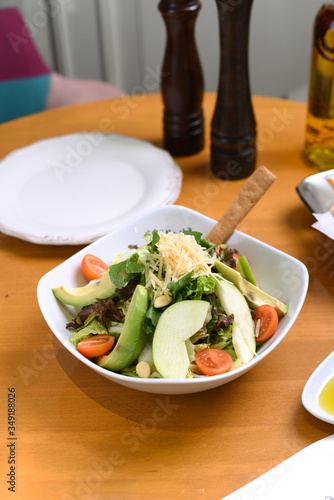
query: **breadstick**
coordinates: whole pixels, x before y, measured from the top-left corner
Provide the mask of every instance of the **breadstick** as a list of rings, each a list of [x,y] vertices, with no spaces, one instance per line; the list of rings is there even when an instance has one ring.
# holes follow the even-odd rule
[[[260,166],[255,171],[247,180],[243,186],[235,199],[218,222],[215,225],[208,234],[206,238],[209,241],[213,243],[222,243],[227,240],[237,226],[259,200],[276,179],[276,176],[269,171],[265,166]]]

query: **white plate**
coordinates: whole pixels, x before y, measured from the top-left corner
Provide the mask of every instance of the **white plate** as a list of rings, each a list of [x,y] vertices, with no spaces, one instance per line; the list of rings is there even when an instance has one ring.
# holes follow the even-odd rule
[[[296,188],[298,194],[308,209],[313,213],[323,213],[329,210],[334,203],[334,170],[331,170],[311,175],[304,179]]]
[[[234,248],[245,254],[248,258],[260,287],[289,305],[289,311],[280,321],[274,336],[261,346],[256,357],[246,365],[225,374],[209,377],[189,379],[142,379],[129,377],[103,369],[82,356],[69,341],[71,334],[64,326],[76,315],[74,308],[62,305],[54,296],[51,289],[60,285],[72,287],[81,286],[85,284],[80,272],[80,263],[85,253],[93,253],[108,262],[119,252],[126,250],[129,244],[145,245],[143,236],[147,230],[161,229],[177,232],[190,228],[202,232],[205,237],[216,222],[196,212],[180,206],[173,205],[157,209],[140,217],[131,223],[93,243],[80,251],[45,275],[39,282],[37,292],[40,309],[51,330],[63,345],[77,358],[97,373],[117,383],[137,390],[161,394],[183,394],[203,391],[214,388],[236,379],[256,365],[278,345],[289,331],[297,317],[304,301],[308,285],[308,273],[306,267],[298,260],[268,245],[238,231],[234,231],[228,242]]]
[[[334,374],[334,350],[316,369],[309,378],[303,390],[302,397],[302,402],[305,408],[314,416],[328,423],[334,424],[334,416],[327,413],[319,406],[318,401],[319,394],[326,383]]]
[[[0,162],[0,229],[3,233],[39,244],[79,244],[88,243],[110,232],[151,209],[172,203],[178,198],[182,183],[182,172],[169,153],[145,141],[114,134],[90,133],[81,133],[62,136],[40,141],[11,153]]]

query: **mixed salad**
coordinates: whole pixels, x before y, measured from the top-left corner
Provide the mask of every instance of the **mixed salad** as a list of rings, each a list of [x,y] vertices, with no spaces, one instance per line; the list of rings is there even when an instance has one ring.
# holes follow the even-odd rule
[[[155,231],[144,234],[145,243],[143,247],[131,246],[123,253],[116,255],[108,266],[96,256],[86,255],[81,262],[82,271],[89,281],[88,285],[77,289],[54,288],[53,293],[62,302],[77,306],[77,315],[66,326],[71,333],[70,341],[80,353],[104,368],[132,377],[187,378],[218,375],[234,369],[250,361],[256,354],[256,348],[274,334],[280,317],[287,313],[288,306],[260,290],[246,257],[224,244],[215,245],[204,239],[201,233],[194,231],[184,231],[179,233]]]

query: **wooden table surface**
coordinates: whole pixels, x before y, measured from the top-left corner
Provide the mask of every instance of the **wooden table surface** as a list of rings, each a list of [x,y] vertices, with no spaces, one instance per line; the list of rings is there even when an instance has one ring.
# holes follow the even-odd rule
[[[1,396],[0,497],[23,499],[94,499],[137,500],[203,499],[218,500],[265,472],[308,445],[331,434],[334,427],[312,417],[301,404],[301,392],[311,373],[333,349],[334,243],[310,226],[315,220],[296,194],[295,186],[314,171],[301,159],[306,113],[305,105],[278,99],[253,97],[258,131],[258,165],[265,164],[278,178],[266,195],[237,228],[299,259],[307,266],[310,276],[309,290],[302,310],[291,330],[278,347],[251,371],[229,384],[204,393],[168,397],[134,391],[113,383],[95,373],[68,353],[52,334],[41,315],[36,298],[37,283],[44,274],[76,252],[80,246],[50,246],[38,245],[0,234],[0,299],[1,309],[0,364]],[[162,103],[159,95],[144,95],[53,110],[0,125],[0,159],[11,151],[40,139],[75,132],[115,132],[144,139],[162,147]],[[196,210],[215,219],[219,218],[237,194],[244,180],[226,182],[210,176],[209,131],[216,96],[205,95],[206,149],[198,155],[176,159],[184,174],[182,191],[176,203]],[[10,443],[7,422],[9,389],[15,390],[16,405],[15,438],[15,496],[8,490]],[[159,421],[153,419],[158,407],[163,409]]]

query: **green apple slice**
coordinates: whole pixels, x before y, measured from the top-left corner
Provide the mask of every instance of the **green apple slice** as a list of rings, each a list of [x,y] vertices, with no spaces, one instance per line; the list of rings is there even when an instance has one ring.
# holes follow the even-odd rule
[[[208,302],[199,300],[190,300],[186,301],[181,301],[171,305],[162,314],[158,322],[153,338],[153,358],[156,369],[163,377],[173,379],[186,377],[189,366],[189,358],[187,350],[186,341],[200,329],[204,324],[210,305]]]
[[[51,289],[57,299],[66,304],[81,307],[94,303],[97,298],[106,298],[111,296],[114,292],[116,287],[110,280],[109,272],[107,270],[102,276],[100,280],[81,287],[73,288],[62,286]]]
[[[234,314],[234,319],[232,327],[232,342],[237,356],[243,363],[247,363],[254,357],[256,348],[255,331],[255,327],[247,301],[237,287],[233,284],[223,279],[218,281],[216,286],[216,290],[219,300],[221,306],[227,315]]]

